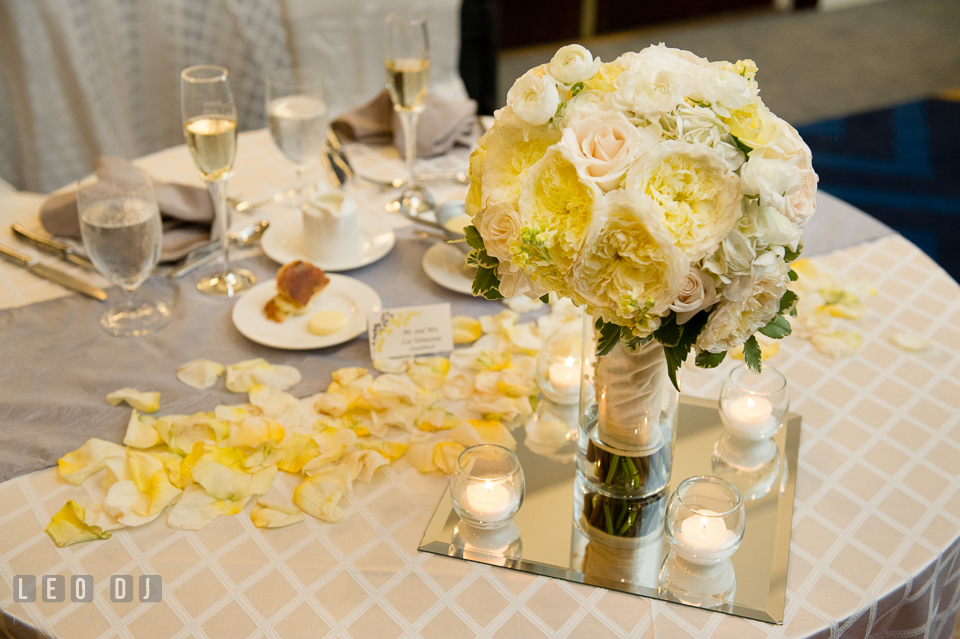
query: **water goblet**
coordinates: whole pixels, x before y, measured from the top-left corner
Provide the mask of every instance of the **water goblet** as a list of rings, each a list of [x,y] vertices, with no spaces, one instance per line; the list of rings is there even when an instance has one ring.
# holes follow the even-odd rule
[[[106,311],[100,319],[100,325],[107,332],[115,336],[138,337],[157,331],[169,322],[171,315],[169,307],[161,301],[136,301],[136,290],[149,276],[157,263],[161,251],[162,225],[152,181],[146,173],[131,166],[128,170],[92,177],[77,186],[77,204],[84,247],[93,264],[102,275],[125,291],[126,298],[123,304]]]

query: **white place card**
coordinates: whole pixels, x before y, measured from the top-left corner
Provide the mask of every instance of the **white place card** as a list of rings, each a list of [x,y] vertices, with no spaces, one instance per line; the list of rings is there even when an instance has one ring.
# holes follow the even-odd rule
[[[448,352],[453,349],[451,318],[451,308],[449,303],[386,309],[368,315],[368,331],[371,359],[385,359]]]

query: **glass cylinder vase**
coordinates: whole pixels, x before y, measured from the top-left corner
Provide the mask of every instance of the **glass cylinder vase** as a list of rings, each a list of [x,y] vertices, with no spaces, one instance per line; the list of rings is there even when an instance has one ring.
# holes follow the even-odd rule
[[[629,509],[638,500],[665,491],[670,479],[679,395],[669,378],[663,347],[653,340],[633,353],[619,344],[608,354],[600,358],[596,357],[596,338],[593,321],[585,320],[577,465],[578,477],[585,493],[600,495],[612,510]],[[595,533],[578,512],[576,518],[585,534]]]

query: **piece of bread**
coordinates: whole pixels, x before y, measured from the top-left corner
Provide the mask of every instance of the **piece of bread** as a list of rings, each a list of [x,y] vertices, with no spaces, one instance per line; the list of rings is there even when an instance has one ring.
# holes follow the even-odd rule
[[[264,312],[268,319],[280,323],[284,321],[291,315],[299,315],[305,313],[312,298],[327,286],[329,279],[321,269],[308,262],[298,260],[284,265],[278,272],[276,280],[278,294],[266,303]]]

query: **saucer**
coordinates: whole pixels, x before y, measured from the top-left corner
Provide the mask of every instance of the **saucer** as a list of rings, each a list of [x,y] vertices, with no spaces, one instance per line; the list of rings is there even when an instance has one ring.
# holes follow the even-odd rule
[[[311,302],[306,313],[288,318],[285,322],[279,323],[267,319],[263,311],[264,306],[277,292],[275,279],[256,285],[240,297],[233,307],[232,320],[237,329],[250,340],[269,347],[290,350],[305,350],[327,347],[347,342],[366,331],[368,313],[382,310],[382,303],[378,294],[366,284],[356,279],[341,275],[329,274],[329,283]],[[347,316],[347,326],[336,333],[322,336],[310,333],[306,327],[312,314],[325,310],[339,310]]]
[[[307,253],[304,244],[302,218],[300,212],[287,212],[271,219],[271,223],[262,237],[261,244],[264,253],[273,260],[281,264],[302,260],[310,262],[327,272],[335,272],[356,269],[373,263],[384,257],[394,247],[395,235],[389,223],[377,216],[358,214],[358,251],[348,256],[329,259],[318,259],[310,257]]]
[[[423,257],[422,262],[423,269],[432,281],[448,290],[472,296],[472,284],[476,269],[465,264],[466,254],[456,247],[445,243],[436,243],[427,250]]]

